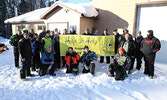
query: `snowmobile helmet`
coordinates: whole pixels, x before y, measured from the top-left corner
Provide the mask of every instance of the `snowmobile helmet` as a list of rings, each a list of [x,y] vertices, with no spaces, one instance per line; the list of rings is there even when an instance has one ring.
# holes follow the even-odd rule
[[[146,31],[148,32],[147,37],[153,37],[153,31],[151,30]]]
[[[23,28],[23,33],[28,33],[28,29],[27,28]]]
[[[119,51],[121,51],[125,52],[124,48],[122,46],[121,48],[120,46]]]
[[[87,45],[83,48],[85,49],[89,49],[89,47]]]

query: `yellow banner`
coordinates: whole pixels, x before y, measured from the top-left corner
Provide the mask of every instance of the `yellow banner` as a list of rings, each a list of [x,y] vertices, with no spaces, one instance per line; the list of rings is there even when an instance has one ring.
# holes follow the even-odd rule
[[[80,55],[82,55],[83,54],[85,45],[87,45],[91,51],[93,51],[99,56],[108,56],[115,55],[115,36],[93,36],[77,35],[61,35],[59,36],[60,42],[60,52],[61,56],[64,56],[68,50],[69,47],[73,47],[74,51],[78,53]]]

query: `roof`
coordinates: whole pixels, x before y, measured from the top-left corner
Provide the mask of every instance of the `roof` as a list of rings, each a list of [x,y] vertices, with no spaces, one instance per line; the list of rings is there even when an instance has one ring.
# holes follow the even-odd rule
[[[4,21],[5,23],[9,23],[7,22],[12,23],[26,22],[35,22],[42,21],[40,18],[41,15],[49,9],[49,7],[45,7],[47,8],[42,8],[29,12],[22,15],[17,16],[12,18],[10,18]]]
[[[39,9],[26,13],[22,15],[17,16],[6,20],[3,22],[7,23],[10,22],[8,23],[13,23],[28,22],[39,22],[43,20],[41,19],[43,19],[58,6],[68,8],[70,10],[72,10],[86,17],[96,17],[98,16],[98,12],[97,11],[91,4],[92,3],[79,4],[69,3],[65,3],[57,1],[58,2],[56,2],[50,7],[43,8]]]
[[[53,9],[54,11],[54,7],[55,8],[58,6],[65,7],[71,10],[73,10],[81,14],[82,15],[84,15],[86,17],[97,17],[98,16],[98,12],[95,8],[95,7],[92,6],[91,3],[78,4],[70,3],[65,3],[57,1],[58,2],[56,2],[43,14],[42,14],[41,18],[46,18],[44,17],[48,15],[47,14],[51,12]]]

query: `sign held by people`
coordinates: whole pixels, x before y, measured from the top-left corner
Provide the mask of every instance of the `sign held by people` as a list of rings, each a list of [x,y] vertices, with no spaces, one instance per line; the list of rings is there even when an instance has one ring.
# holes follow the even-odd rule
[[[74,51],[75,51],[80,55],[82,55],[83,54],[85,45],[87,45],[91,51],[93,51],[99,56],[110,56],[115,55],[115,36],[92,36],[76,35],[61,35],[59,36],[60,42],[60,52],[61,56],[64,56],[68,50],[69,47],[73,47]]]

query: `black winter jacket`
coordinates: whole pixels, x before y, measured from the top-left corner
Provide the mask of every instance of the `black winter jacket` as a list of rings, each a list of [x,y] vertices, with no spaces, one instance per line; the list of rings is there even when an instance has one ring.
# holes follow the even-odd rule
[[[160,43],[159,39],[158,39],[154,37],[150,38],[147,37],[143,39],[141,43],[141,50],[144,55],[149,55],[154,54],[158,51],[159,51],[161,47],[161,43]]]
[[[32,55],[32,50],[31,43],[30,39],[27,39],[27,40],[24,38],[20,40],[18,44],[19,53],[21,57],[21,58],[30,59]]]

